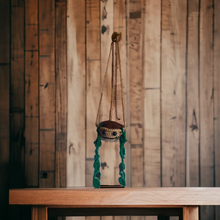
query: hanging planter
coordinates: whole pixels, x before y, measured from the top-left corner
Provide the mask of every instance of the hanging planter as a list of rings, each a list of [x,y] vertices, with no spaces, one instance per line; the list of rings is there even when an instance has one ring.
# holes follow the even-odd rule
[[[94,165],[93,185],[96,189],[101,187],[100,181],[101,177],[100,166],[101,165],[100,160],[99,149],[102,144],[102,140],[106,142],[115,142],[119,140],[120,144],[120,148],[119,153],[121,158],[121,162],[119,165],[119,174],[120,176],[118,180],[121,186],[126,187],[126,182],[125,180],[126,176],[124,171],[125,169],[125,165],[124,161],[125,157],[125,150],[124,145],[126,141],[126,130],[125,109],[124,100],[123,87],[121,67],[120,58],[119,46],[119,42],[121,39],[121,33],[114,32],[112,35],[112,40],[111,47],[108,60],[105,74],[102,89],[98,110],[96,121],[97,133],[97,138],[95,142],[94,142],[96,149],[95,148]],[[109,116],[109,120],[101,122],[99,122],[100,114],[100,109],[102,102],[103,93],[105,86],[106,79],[108,66],[111,53],[112,55],[112,73],[111,96]],[[112,120],[112,112],[114,103],[115,101],[115,112],[116,118],[118,118],[117,113],[117,90],[116,92],[117,86],[117,70],[119,69],[120,84],[121,90],[121,99],[122,105],[123,119],[124,125]]]

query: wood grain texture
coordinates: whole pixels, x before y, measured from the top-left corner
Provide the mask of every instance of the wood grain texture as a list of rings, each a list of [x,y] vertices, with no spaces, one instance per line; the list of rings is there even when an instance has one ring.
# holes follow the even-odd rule
[[[216,187],[220,187],[220,175],[219,177],[220,169],[220,160],[219,162],[220,154],[220,87],[219,89],[220,81],[220,65],[219,61],[220,53],[220,13],[218,13],[220,9],[220,2],[216,0],[214,2],[214,31],[214,131],[215,161],[215,185]],[[215,210],[215,220],[216,220],[220,219],[220,208],[218,205]]]
[[[199,89],[199,56],[198,51],[199,43],[198,39],[199,15],[199,0],[189,1],[188,8],[188,27],[187,34],[188,38],[187,43],[187,87],[187,126],[186,149],[186,157],[187,161],[186,168],[186,186],[195,187],[199,186],[199,131],[200,127],[199,122]]]
[[[186,0],[182,1],[183,0],[163,0],[162,5],[162,73],[161,83],[162,89],[162,153],[162,186],[185,186],[185,128],[186,112],[185,108],[186,104],[185,89],[185,64],[186,42]]]
[[[113,21],[114,15],[114,4],[113,0],[106,1],[100,2],[101,24],[101,67],[100,65],[101,73],[101,86],[103,86],[103,82],[109,55],[111,42],[111,36],[114,30],[114,19]],[[100,149],[100,156],[101,162],[103,166],[101,170],[101,185],[113,185],[118,184],[117,174],[116,170],[119,163],[117,165],[118,154],[119,150],[118,149],[118,142],[111,143],[102,141],[102,145]],[[109,120],[109,114],[111,99],[111,76],[112,58],[110,58],[104,90],[102,101],[101,110],[100,122],[102,121]],[[105,216],[103,220],[110,220],[113,218],[108,219]],[[115,117],[112,118],[115,120]]]
[[[1,177],[0,184],[0,195],[1,193],[0,202],[0,218],[4,219],[8,219],[8,194],[9,172],[9,151],[10,129],[9,111],[10,101],[9,96],[10,92],[9,87],[10,89],[10,82],[9,78],[10,74],[10,65],[9,67],[10,59],[10,2],[6,0],[2,0],[0,3],[0,25],[1,29],[0,40],[0,52],[1,50],[0,59],[0,92],[1,96],[0,101],[0,156],[0,173]]]
[[[209,0],[201,1],[200,10],[200,74],[200,83],[199,87],[200,97],[200,186],[207,187],[214,186],[214,153],[213,124],[213,102],[214,98],[213,79],[213,6],[213,1]],[[200,209],[201,213],[201,220],[214,219],[214,207],[210,206],[208,207],[203,207]]]
[[[54,187],[55,169],[55,104],[55,1],[53,0],[46,1],[39,0],[39,103],[39,111],[40,116],[39,120],[40,138],[40,162],[39,171],[40,175],[39,184],[40,187]]]
[[[68,112],[67,121],[68,119],[67,134],[67,187],[80,186],[85,186],[85,1],[72,1],[68,0],[67,3],[67,65],[68,107]]]
[[[142,30],[143,22],[143,16],[141,13],[141,7],[142,9],[141,1],[129,2],[129,21],[128,25],[129,31],[129,79],[130,101],[130,132],[131,154],[131,174],[130,172],[131,180],[131,186],[135,187],[140,186],[144,186],[144,169],[143,130],[144,124],[142,119],[143,115],[143,71],[142,67],[143,59],[142,55],[143,53],[142,43],[143,39],[143,28]],[[135,17],[131,15],[135,14],[135,12],[138,16]],[[132,217],[132,219],[136,219],[136,217]]]
[[[10,173],[9,188],[17,188],[24,187],[24,124],[24,1],[14,2],[13,0],[11,3],[11,66],[10,89],[10,124],[11,122],[10,131],[10,139],[11,137],[10,146]],[[15,178],[18,181],[14,181]]]
[[[101,92],[100,71],[100,43],[101,45],[100,38],[100,34],[101,36],[100,29],[100,3],[94,0],[92,1],[87,1],[86,8],[86,69],[86,79],[87,83],[86,94],[87,99],[86,100],[86,186],[92,187],[94,167],[93,169],[94,157],[94,152],[95,148],[94,143],[97,137],[96,127],[95,124],[99,103],[100,96]]]
[[[220,188],[199,187],[197,188],[173,187],[151,188],[127,188],[120,189],[118,188],[104,189],[84,188],[66,189],[58,188],[60,189],[11,189],[9,192],[9,204],[32,205],[46,205],[51,207],[54,206],[62,206],[83,207],[97,208],[106,207],[134,207],[169,206],[214,205],[220,205],[219,195],[220,197]]]
[[[38,60],[39,62],[38,41],[39,36],[38,31],[38,0],[26,0],[25,3],[25,66],[25,186],[27,187],[31,186],[36,188],[38,185],[38,168],[39,144],[39,84],[39,78],[38,74],[39,70]]]
[[[199,212],[198,207],[183,207],[183,220],[199,220]]]
[[[55,35],[56,47],[56,69],[55,76],[56,82],[55,80],[56,86],[56,144],[56,157],[55,178],[55,187],[66,187],[66,168],[67,146],[67,81],[66,58],[67,47],[66,28],[66,2],[56,2],[56,31]]]
[[[160,75],[160,50],[161,42],[160,44],[161,20],[161,0],[149,0],[145,2],[144,25],[144,49],[143,54],[144,60],[143,67],[144,81],[143,85],[144,93],[143,91],[144,97],[144,138],[144,180],[145,186],[152,186],[156,187],[161,185],[161,163],[160,158],[161,154],[160,137]]]

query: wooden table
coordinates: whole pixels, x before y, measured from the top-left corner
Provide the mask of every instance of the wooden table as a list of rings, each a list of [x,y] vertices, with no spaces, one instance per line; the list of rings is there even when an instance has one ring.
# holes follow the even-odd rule
[[[198,220],[198,206],[203,205],[220,205],[220,188],[171,188],[126,188],[96,189],[92,188],[50,189],[11,189],[9,192],[9,205],[32,205],[32,220],[47,220],[49,216],[109,216],[120,215],[148,215],[171,216],[180,216],[180,219],[187,220]]]

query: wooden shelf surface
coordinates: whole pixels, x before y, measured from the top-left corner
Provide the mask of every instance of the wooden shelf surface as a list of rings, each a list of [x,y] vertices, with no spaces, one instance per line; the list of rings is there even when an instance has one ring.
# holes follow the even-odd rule
[[[127,188],[119,189],[115,188],[111,189],[78,188],[41,189],[37,188],[23,189],[11,189],[9,192],[9,204],[14,205],[42,205],[50,207],[59,207],[98,208],[115,207],[120,208],[132,207],[136,208],[151,207],[167,207],[207,205],[220,205],[220,188],[217,187],[213,188],[201,188],[203,187],[195,188],[174,188],[163,187],[159,188]]]

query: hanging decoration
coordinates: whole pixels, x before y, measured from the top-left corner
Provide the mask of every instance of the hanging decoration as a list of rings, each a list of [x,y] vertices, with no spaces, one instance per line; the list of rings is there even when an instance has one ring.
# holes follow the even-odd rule
[[[125,150],[124,145],[126,141],[126,129],[125,110],[123,88],[122,75],[120,57],[119,46],[119,42],[121,39],[121,33],[114,32],[112,35],[112,41],[106,69],[103,83],[101,95],[98,110],[96,121],[97,133],[97,138],[94,143],[95,145],[95,152],[94,161],[93,168],[94,166],[93,185],[96,189],[101,187],[100,179],[101,181],[101,175],[100,168],[101,164],[100,160],[99,149],[102,144],[102,140],[108,142],[115,142],[119,140],[120,145],[119,150],[119,154],[121,158],[121,162],[119,165],[119,174],[120,176],[118,180],[121,186],[124,187],[126,186],[126,176],[124,171],[125,169],[125,165],[124,161],[125,157]],[[111,53],[112,55],[112,67],[111,90],[111,96],[109,116],[109,120],[101,122],[99,122],[100,114],[100,110],[102,101],[103,93],[105,86],[106,79],[108,67],[109,62]],[[112,115],[113,105],[115,105],[115,115],[118,120],[117,103],[117,78],[118,80],[117,72],[119,69],[119,73],[121,92],[120,96],[121,96],[123,119],[124,125],[112,120]]]

